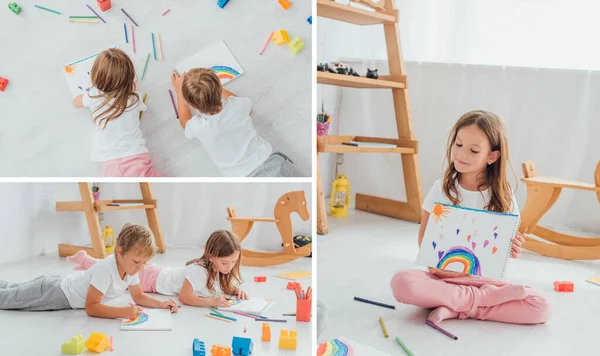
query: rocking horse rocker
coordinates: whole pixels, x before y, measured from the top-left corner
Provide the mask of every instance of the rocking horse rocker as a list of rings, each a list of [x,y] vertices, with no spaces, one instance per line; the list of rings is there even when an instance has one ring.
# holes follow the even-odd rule
[[[248,266],[268,266],[286,263],[302,257],[306,257],[310,255],[312,251],[312,244],[308,244],[299,248],[294,247],[292,225],[290,215],[295,211],[303,221],[308,220],[309,214],[304,191],[293,191],[285,194],[279,198],[274,208],[274,218],[260,218],[238,217],[234,207],[227,207],[228,219],[232,225],[232,232],[237,236],[241,243],[247,237],[253,226],[254,222],[273,222],[275,223],[283,241],[284,248],[284,252],[258,252],[249,250],[242,248],[242,253],[241,264]]]

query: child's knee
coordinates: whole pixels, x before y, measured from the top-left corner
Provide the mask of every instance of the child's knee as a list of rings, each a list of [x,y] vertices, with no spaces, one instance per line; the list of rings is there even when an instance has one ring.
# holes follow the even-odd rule
[[[392,290],[394,298],[401,303],[410,304],[411,297],[416,293],[414,280],[413,275],[415,271],[405,270],[397,273],[393,276],[390,282],[390,286]]]
[[[532,314],[532,320],[530,320],[530,324],[535,324],[546,323],[550,318],[552,314],[552,307],[550,302],[545,298],[540,295],[531,295],[526,298],[528,303],[534,311]]]

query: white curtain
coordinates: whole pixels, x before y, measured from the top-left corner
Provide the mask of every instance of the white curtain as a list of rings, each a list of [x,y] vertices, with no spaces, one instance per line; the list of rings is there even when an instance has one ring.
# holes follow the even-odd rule
[[[512,165],[519,180],[522,176],[521,163],[526,160],[534,160],[539,174],[594,183],[594,169],[600,158],[600,142],[596,135],[600,132],[599,103],[594,98],[600,97],[600,73],[594,70],[600,63],[600,55],[580,38],[592,37],[592,24],[563,25],[565,19],[577,20],[564,8],[566,2],[554,1],[517,2],[435,1],[398,1],[401,18],[400,33],[402,37],[414,131],[419,144],[419,163],[422,192],[426,194],[433,181],[440,178],[447,134],[455,121],[465,112],[479,108],[492,111],[502,116],[507,125]],[[330,134],[395,137],[396,132],[391,92],[387,90],[364,90],[318,85],[318,103],[324,102],[325,109],[334,115]],[[380,75],[389,73],[385,57],[385,47],[382,26],[360,27],[320,18],[319,23],[318,62],[341,60],[364,76],[367,68],[378,68]],[[346,154],[342,165],[336,167],[334,154],[325,154],[321,158],[325,188],[328,193],[336,171],[347,175],[352,184],[353,191],[404,200],[405,196],[400,156],[384,154]],[[564,190],[556,205],[542,220],[542,224],[555,227],[600,232],[600,205],[594,193]],[[551,31],[529,31],[522,15],[534,13],[539,25],[556,26],[558,18],[562,29],[578,39],[569,41]],[[525,186],[520,182],[517,192],[517,200],[522,208],[526,198]],[[573,2],[572,11],[581,11],[584,19],[591,7],[583,11],[583,2]],[[564,18],[551,16],[560,11],[566,11]],[[563,69],[587,65],[586,70]],[[570,51],[563,51],[560,44],[563,40]],[[561,53],[560,58],[552,55],[552,51]],[[510,175],[514,188],[518,182]],[[550,40],[554,46],[544,46]],[[516,34],[523,32],[521,40]]]
[[[311,201],[311,183],[152,183],[152,190],[157,200],[160,227],[167,247],[186,247],[201,248],[211,232],[217,229],[231,229],[231,224],[226,219],[228,206],[234,206],[239,216],[260,217],[273,217],[274,205],[280,196],[290,191],[303,190],[305,194],[310,213]],[[81,200],[77,183],[0,183],[0,193],[3,203],[0,209],[0,225],[2,229],[0,236],[0,263],[28,258],[44,254],[57,254],[57,245],[61,243],[80,245],[90,245],[90,238],[84,214],[77,212],[56,212],[55,205],[56,201],[72,201]],[[264,251],[281,251],[281,238],[274,223],[256,223],[244,243],[244,247]],[[142,199],[138,183],[101,183],[101,199]],[[130,222],[148,225],[144,210],[122,210],[104,212],[104,223],[112,226],[116,235],[123,224]],[[311,235],[312,218],[302,222],[297,214],[292,214],[293,233],[299,235]]]

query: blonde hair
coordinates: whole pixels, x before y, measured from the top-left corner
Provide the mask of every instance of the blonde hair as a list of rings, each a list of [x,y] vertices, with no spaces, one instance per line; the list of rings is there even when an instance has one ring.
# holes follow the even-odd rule
[[[182,93],[184,98],[187,103],[204,114],[212,115],[222,111],[222,85],[217,75],[213,70],[205,68],[194,68],[185,74],[182,84]]]
[[[102,94],[89,97],[96,98],[104,98],[103,102],[91,113],[94,114],[99,113],[93,118],[96,124],[99,119],[99,125],[104,129],[109,121],[116,119],[123,114],[125,110],[136,105],[140,101],[139,96],[135,91],[135,79],[136,75],[135,68],[131,60],[125,52],[119,49],[109,49],[100,53],[97,57],[93,65],[91,72],[92,85]],[[135,99],[128,105],[131,96]]]
[[[117,238],[117,247],[120,247],[123,255],[129,251],[134,250],[139,254],[145,257],[150,257],[154,256],[157,250],[157,247],[154,241],[153,235],[149,229],[141,225],[137,224],[128,223],[124,225]]]
[[[449,198],[453,205],[457,205],[461,202],[457,189],[457,182],[460,174],[456,169],[453,162],[451,154],[452,148],[455,143],[458,132],[465,127],[473,125],[477,126],[487,137],[490,145],[491,151],[499,151],[499,158],[493,163],[488,165],[482,173],[485,174],[484,180],[478,187],[479,191],[483,186],[487,186],[490,192],[490,199],[485,209],[490,211],[507,213],[511,211],[513,203],[512,198],[513,192],[507,178],[506,174],[507,165],[514,172],[510,164],[507,135],[503,121],[497,114],[482,110],[474,110],[463,115],[456,123],[449,134],[447,143],[446,164],[448,165],[444,173],[442,188],[445,195]]]
[[[218,278],[220,288],[225,295],[235,295],[237,291],[236,285],[234,285],[234,280],[239,286],[243,281],[239,270],[240,268],[241,254],[236,263],[234,267],[228,274],[222,274],[215,270],[212,265],[211,258],[218,257],[226,257],[231,255],[238,250],[241,253],[241,248],[239,240],[232,232],[225,230],[217,230],[210,235],[206,244],[204,253],[201,258],[191,260],[186,263],[186,266],[194,263],[206,269],[207,277],[206,287],[211,293],[216,294],[214,286],[214,280]]]

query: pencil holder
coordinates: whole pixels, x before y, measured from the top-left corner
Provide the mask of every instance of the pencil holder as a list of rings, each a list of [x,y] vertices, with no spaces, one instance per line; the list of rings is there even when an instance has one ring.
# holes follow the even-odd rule
[[[111,8],[111,0],[97,0],[97,4],[101,11],[105,12]]]
[[[310,322],[311,321],[311,317],[312,299],[297,299],[296,317],[296,321],[306,322]]]
[[[328,123],[317,122],[317,136],[326,136],[328,135],[329,123],[327,122]]]

